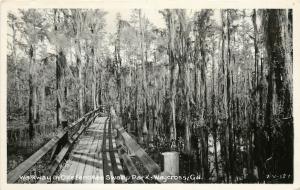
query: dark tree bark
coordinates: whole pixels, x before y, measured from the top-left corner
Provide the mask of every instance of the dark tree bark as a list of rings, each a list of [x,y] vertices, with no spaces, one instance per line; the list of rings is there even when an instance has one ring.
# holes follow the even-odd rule
[[[33,56],[34,52],[33,45],[31,45],[30,47],[29,54],[30,64],[29,79],[28,80],[29,84],[29,138],[32,140],[34,136],[34,128],[33,124],[34,116],[34,103],[35,105],[34,98],[34,91],[33,80],[33,76],[32,71],[34,62],[33,61]]]
[[[214,145],[214,161],[216,173],[217,183],[219,180],[219,173],[218,158],[217,153],[218,155],[217,148],[217,131],[218,125],[216,121],[215,112],[215,76],[215,57],[214,59],[215,46],[214,42],[212,42],[213,44],[212,59],[212,88],[211,105],[212,114],[211,121],[212,129],[213,133]]]
[[[57,100],[57,105],[56,109],[57,115],[57,127],[59,127],[61,126],[61,122],[65,120],[65,101],[64,92],[65,88],[64,81],[64,71],[66,64],[66,58],[63,51],[61,49],[58,53],[56,60],[56,83],[57,97],[56,102]]]
[[[273,163],[280,162],[286,162],[288,157],[293,153],[293,146],[289,142],[293,138],[292,125],[290,121],[292,121],[292,110],[290,94],[291,94],[290,89],[291,82],[287,79],[291,73],[290,68],[291,62],[287,62],[286,55],[286,50],[284,44],[284,26],[282,22],[286,16],[286,10],[270,9],[272,10],[265,10],[263,15],[264,33],[266,41],[265,46],[267,54],[267,60],[269,68],[267,77],[268,85],[267,102],[266,106],[265,121],[266,130],[269,137],[268,146],[266,147],[267,157],[273,159]],[[284,126],[287,132],[284,136],[286,138],[285,151],[286,156],[279,155],[277,151],[279,144],[275,142],[279,140],[272,134],[274,125],[278,124],[274,122],[274,118],[279,116],[281,119],[282,127]],[[290,174],[293,162],[289,161],[288,163],[277,168]],[[274,105],[275,107],[277,112],[273,112]]]

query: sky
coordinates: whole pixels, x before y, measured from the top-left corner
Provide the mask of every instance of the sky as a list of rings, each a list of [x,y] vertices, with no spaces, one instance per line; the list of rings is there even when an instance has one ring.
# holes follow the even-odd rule
[[[105,29],[108,34],[111,33],[115,33],[116,31],[116,19],[117,13],[121,13],[121,18],[128,21],[130,20],[130,16],[133,9],[117,8],[119,9],[114,8],[112,9],[105,9],[103,10],[107,12],[107,15],[105,17],[106,21],[106,25]],[[149,19],[149,21],[157,27],[160,28],[166,28],[166,24],[162,14],[159,13],[159,9],[156,9],[151,8],[147,9],[142,9],[142,13],[145,17]],[[214,18],[217,22],[217,24],[220,19],[220,16],[219,11],[215,11]],[[187,12],[188,16],[192,16],[192,14],[197,10],[190,9],[189,11],[187,8]],[[18,15],[18,11],[14,10],[16,11],[11,11],[15,14]]]
[[[121,18],[129,21],[132,9],[105,9],[106,12],[107,10],[106,21],[106,32],[108,33],[112,33],[116,32],[116,18],[118,11],[121,15]],[[158,11],[160,10],[156,9],[142,9],[142,14],[144,14],[146,18],[148,18],[151,23],[160,28],[164,28],[165,26],[165,22],[163,17]]]
[[[115,33],[116,31],[116,18],[118,11],[121,15],[121,18],[129,21],[132,9],[117,9],[113,8],[115,9],[105,9],[106,12],[107,10],[106,21],[106,27],[105,29],[107,33]],[[159,9],[155,9],[151,8],[152,9],[142,9],[142,13],[145,17],[149,19],[149,21],[157,27],[160,28],[166,28],[166,24],[162,14],[159,13]],[[213,19],[219,24],[221,23],[220,11],[214,11]],[[199,11],[201,9],[187,9],[187,14],[190,18],[195,12],[195,11]]]
[[[116,33],[116,29],[117,25],[116,20],[117,22],[117,14],[119,13],[121,14],[121,18],[125,20],[130,21],[133,9],[120,8],[116,9],[117,8],[114,8],[110,9],[104,9],[107,13],[105,17],[106,23],[105,30],[108,35]],[[146,9],[142,9],[142,13],[152,24],[158,28],[166,28],[166,24],[162,14],[160,12],[159,14],[159,9],[155,9],[151,8],[147,9],[146,7]],[[220,11],[219,9],[214,11],[213,18],[217,23],[219,26],[221,23]],[[196,11],[198,11],[201,9],[187,9],[187,15],[190,19]],[[18,12],[19,11],[11,11],[16,15],[20,16]],[[251,22],[251,18],[249,17],[247,22]],[[8,33],[11,35],[11,31],[9,29]],[[247,11],[251,13],[252,9]]]

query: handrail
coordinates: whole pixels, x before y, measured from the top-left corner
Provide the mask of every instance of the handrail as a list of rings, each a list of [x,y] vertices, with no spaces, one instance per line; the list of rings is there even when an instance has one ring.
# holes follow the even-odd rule
[[[93,118],[93,119],[89,120],[89,121],[85,127],[78,130],[72,137],[69,141],[69,143],[66,143],[60,151],[56,157],[52,162],[50,165],[51,166],[49,171],[47,171],[45,176],[52,176],[55,172],[57,169],[57,168],[67,153],[72,144],[75,142],[82,133],[91,123],[95,117],[96,117],[100,114],[96,114]],[[37,182],[40,183],[46,183],[49,182],[45,179],[41,179]]]
[[[46,154],[58,144],[60,140],[61,140],[67,135],[69,130],[82,122],[86,118],[87,118],[96,113],[100,110],[100,108],[105,106],[99,106],[97,109],[89,112],[79,119],[69,125],[67,129],[64,129],[60,130],[58,134],[50,140],[42,147],[27,159],[20,164],[14,169],[7,174],[7,182],[10,183],[15,183],[19,178],[21,176],[25,173],[31,168]],[[73,143],[76,139],[77,138],[73,139],[72,139],[70,143]],[[76,136],[78,137],[81,133]]]
[[[161,173],[161,170],[157,163],[154,162],[151,158],[140,146],[125,130],[117,121],[117,117],[112,107],[111,110],[111,114],[112,124],[118,132],[122,137],[125,144],[128,149],[137,156],[137,157],[143,164],[149,173],[149,174],[154,175]]]
[[[55,146],[58,142],[66,133],[66,131],[62,131],[64,132],[61,132],[56,136],[49,141],[41,148],[37,151],[31,156],[26,160],[16,167],[15,169],[8,173],[8,183],[13,183],[17,181],[21,175],[22,175],[27,171],[36,163],[50,150]]]
[[[79,123],[83,121],[85,118],[89,116],[93,113],[100,110],[101,106],[100,106],[95,110],[93,110],[87,113],[80,118],[75,121],[74,122],[69,125],[71,126],[68,126],[69,129],[74,127],[75,126]]]
[[[156,164],[146,152],[140,146],[125,130],[119,123],[117,120],[118,120],[118,118],[113,107],[111,107],[110,112],[111,119],[112,124],[122,138],[126,146],[130,151],[131,152],[136,155],[136,156],[139,160],[144,166],[150,175],[156,175],[157,179],[156,180],[160,183],[181,183],[181,181],[171,178],[167,177],[172,175],[165,171],[161,171],[161,169],[158,164]],[[130,157],[126,158],[129,159],[129,158]]]

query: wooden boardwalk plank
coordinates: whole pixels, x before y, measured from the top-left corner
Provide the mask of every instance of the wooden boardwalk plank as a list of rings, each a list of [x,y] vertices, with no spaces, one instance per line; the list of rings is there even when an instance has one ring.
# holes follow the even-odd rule
[[[98,138],[99,134],[96,133],[93,137],[93,139],[90,144],[88,148],[87,146],[87,154],[82,155],[81,159],[82,159],[82,166],[76,173],[77,176],[81,176],[83,178],[74,182],[77,183],[91,183],[92,181],[91,175],[92,175],[93,168],[94,156],[97,144],[96,142]],[[92,132],[95,133],[96,130]]]
[[[108,168],[110,177],[111,183],[115,183],[115,181],[113,177],[114,176],[112,167],[110,155],[109,151],[106,152],[106,153],[108,165]]]
[[[74,181],[74,183],[82,183],[83,180],[85,167],[87,162],[91,160],[93,160],[92,159],[89,154],[95,138],[95,133],[88,130],[95,130],[98,125],[94,123],[90,126],[90,127],[85,133],[84,135],[88,137],[87,142],[88,140],[88,142],[84,150],[81,150],[79,158],[77,153],[77,155],[72,155],[78,158],[78,163],[75,176],[77,176]]]
[[[106,123],[104,131],[103,141],[102,148],[103,164],[104,182],[105,183],[111,183],[115,182],[109,177],[109,178],[106,176],[113,176],[111,165],[109,151],[109,146],[108,129],[108,123]]]
[[[104,132],[104,128],[107,122],[108,118],[105,119],[104,123],[101,128],[102,135],[100,137],[97,144],[97,148],[95,152],[94,159],[95,159],[95,163],[93,171],[93,176],[97,177],[93,179],[92,178],[92,183],[104,183],[103,165],[102,154],[102,145]]]
[[[79,131],[78,135],[80,134],[78,141],[73,148],[73,149],[70,154],[69,160],[68,160],[60,173],[59,182],[62,183],[72,183],[74,180],[76,176],[76,172],[79,162],[81,158],[82,151],[80,150],[86,150],[86,146],[88,145],[90,139],[91,138],[85,135],[87,134],[81,134],[83,131],[86,127],[82,127]],[[89,126],[87,127],[92,129],[93,129],[93,124]]]
[[[49,166],[43,173],[44,176],[52,176],[60,165],[62,161],[69,152],[71,148],[70,158],[67,162],[63,167],[62,171],[60,171],[60,176],[68,176],[59,182],[70,182],[74,181],[73,177],[75,176],[76,172],[81,173],[81,162],[85,162],[84,163],[83,175],[88,174],[93,174],[96,167],[96,163],[94,163],[95,157],[101,162],[101,154],[98,153],[101,151],[102,139],[102,130],[99,134],[99,126],[103,127],[103,123],[106,121],[107,117],[98,117],[101,113],[97,113],[100,108],[96,109],[86,114],[72,123],[66,127],[67,131],[63,130],[59,130],[56,136],[54,137],[44,145],[37,151],[13,170],[7,174],[7,182],[12,183],[16,182],[19,178],[37,163],[42,157],[46,155],[49,151],[58,146],[60,147],[53,155],[53,160],[51,154],[51,162]],[[38,183],[46,183],[51,182],[46,180],[39,180]],[[62,179],[55,175],[54,181]],[[79,126],[79,131],[77,127],[73,131],[69,131],[75,127],[75,126]],[[85,155],[86,151],[90,151],[91,155]],[[92,122],[97,126],[90,125]],[[87,159],[82,161],[85,157],[89,157]],[[77,144],[73,144],[76,140]],[[92,162],[92,165],[87,163]],[[81,134],[85,131],[85,134]],[[97,153],[98,147],[100,147]],[[89,129],[86,131],[87,127]],[[87,134],[87,132],[91,134]]]
[[[77,168],[80,158],[81,154],[81,150],[85,150],[87,145],[89,141],[89,138],[83,135],[79,138],[78,142],[70,154],[70,156],[69,160],[68,160],[60,173],[60,178],[59,178],[61,183],[72,183],[72,182],[76,176],[75,177]],[[79,156],[73,156],[77,154],[78,155],[79,153]]]
[[[107,159],[109,174],[111,177],[110,179],[112,183],[116,183],[115,182],[114,178],[111,178],[114,176],[113,172],[112,163],[110,155],[110,149],[109,145],[110,135],[109,133],[110,123],[107,123],[106,130],[106,147],[105,147],[106,149],[105,150]]]
[[[81,183],[92,183],[93,181],[93,177],[96,177],[92,174],[94,173],[94,169],[98,166],[96,166],[98,161],[96,158],[98,142],[100,141],[103,136],[103,132],[104,124],[106,123],[100,122],[103,120],[98,120],[93,124],[97,125],[97,129],[92,129],[89,131],[95,133],[94,139],[89,151],[88,157],[86,161],[85,168],[83,174],[83,181],[82,179]]]
[[[77,140],[77,136],[78,138],[79,136],[87,126],[82,126],[79,130],[69,141],[69,142],[64,145],[64,146],[53,161],[50,170],[47,172],[46,172],[45,176],[52,176],[54,174],[58,167],[61,162],[69,150],[69,149],[75,140]],[[49,183],[49,181],[47,180],[42,179],[37,182],[39,183]]]
[[[60,174],[61,176],[65,176],[63,183],[127,183],[126,178],[124,174],[123,168],[121,164],[120,156],[117,149],[116,142],[117,130],[113,129],[109,122],[107,117],[97,117],[89,127],[79,136],[78,140],[70,154],[69,159],[66,164],[63,168]],[[126,161],[127,165],[131,165],[130,169],[134,167],[134,166],[129,157],[123,158],[122,154],[122,159]],[[135,167],[133,173],[138,174],[140,173],[136,171]],[[138,182],[143,183],[143,180]],[[116,179],[113,177],[119,177]]]

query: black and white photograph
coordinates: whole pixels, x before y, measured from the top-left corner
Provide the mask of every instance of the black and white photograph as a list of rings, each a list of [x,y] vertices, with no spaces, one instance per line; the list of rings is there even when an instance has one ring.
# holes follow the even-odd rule
[[[5,36],[6,52],[6,72],[6,117],[6,126],[0,126],[6,129],[6,156],[6,184],[234,184],[294,184],[294,149],[293,84],[293,22],[294,10],[290,8],[271,9],[263,8],[217,8],[213,9],[189,8],[92,8],[64,8],[17,8],[8,10],[6,14],[6,30]]]

